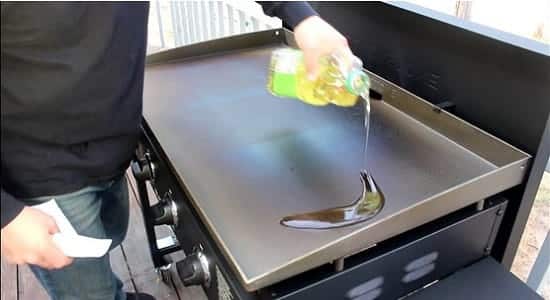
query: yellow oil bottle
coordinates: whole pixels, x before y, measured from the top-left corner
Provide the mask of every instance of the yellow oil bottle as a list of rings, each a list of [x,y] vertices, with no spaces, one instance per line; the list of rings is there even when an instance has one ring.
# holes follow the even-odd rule
[[[268,90],[275,96],[299,99],[308,104],[322,106],[331,103],[335,105],[346,107],[355,105],[360,98],[367,99],[370,83],[369,78],[362,69],[362,62],[350,52],[336,52],[321,58],[319,62],[320,68],[317,78],[313,80],[308,79],[302,52],[291,48],[276,49],[272,54],[268,79]]]

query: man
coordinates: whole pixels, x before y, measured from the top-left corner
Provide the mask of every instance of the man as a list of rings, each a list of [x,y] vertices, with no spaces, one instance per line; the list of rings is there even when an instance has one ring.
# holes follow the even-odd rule
[[[51,239],[58,229],[54,219],[31,206],[54,198],[78,233],[87,236],[113,239],[112,248],[121,243],[126,233],[128,222],[128,192],[123,176],[136,146],[142,107],[142,94],[148,11],[148,3],[42,3],[1,3],[1,108],[2,112],[1,243],[2,255],[11,263],[28,264],[52,299],[152,299],[151,295],[124,294],[121,282],[111,270],[108,254],[99,259],[66,257]],[[335,50],[348,48],[345,38],[315,14],[307,3],[270,2],[261,4],[268,15],[281,17],[288,26],[294,29],[298,46],[303,50],[310,76],[316,77],[318,58]]]

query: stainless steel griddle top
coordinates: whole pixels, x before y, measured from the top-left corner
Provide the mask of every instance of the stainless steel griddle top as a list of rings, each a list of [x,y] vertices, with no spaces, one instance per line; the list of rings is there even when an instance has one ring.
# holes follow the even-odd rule
[[[498,167],[425,126],[387,103],[373,101],[370,146],[370,168],[386,197],[386,205],[379,215],[368,222],[350,227],[325,231],[309,231],[286,228],[279,224],[280,218],[290,214],[349,204],[359,195],[361,188],[359,173],[362,166],[364,134],[362,106],[347,109],[331,106],[319,108],[307,105],[295,100],[279,99],[270,95],[265,88],[269,56],[273,48],[260,48],[178,62],[150,66],[146,69],[144,115],[148,123],[181,180],[186,186],[199,213],[247,289],[254,290],[366,247],[381,240],[440,216],[446,212],[488,195],[465,189],[465,197],[481,197],[476,199],[463,199],[456,192],[465,183],[495,171]]]

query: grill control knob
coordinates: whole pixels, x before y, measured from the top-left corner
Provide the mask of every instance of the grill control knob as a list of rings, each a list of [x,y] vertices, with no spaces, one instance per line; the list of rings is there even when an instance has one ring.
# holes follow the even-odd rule
[[[150,153],[145,153],[144,157],[141,158],[137,161],[132,161],[131,166],[132,172],[135,178],[140,181],[144,181],[151,180],[155,178],[156,164],[151,161]]]
[[[172,196],[172,192],[169,190],[163,198],[156,204],[151,207],[151,213],[153,217],[153,221],[155,225],[164,225],[162,224],[171,225],[177,225],[178,221],[178,208]]]
[[[197,285],[201,285],[208,286],[210,282],[209,262],[207,258],[202,251],[197,251],[192,254],[188,256],[183,260],[176,263],[177,272],[181,280],[185,286]]]

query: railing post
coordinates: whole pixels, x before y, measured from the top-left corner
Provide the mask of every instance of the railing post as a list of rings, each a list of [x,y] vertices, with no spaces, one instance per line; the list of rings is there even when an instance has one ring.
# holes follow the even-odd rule
[[[227,12],[228,20],[229,34],[233,34],[235,33],[234,24],[234,8],[229,4],[227,4]]]
[[[212,38],[216,38],[217,36],[217,28],[216,23],[218,20],[217,10],[215,8],[215,3],[212,1],[208,1],[208,9],[210,13],[209,23],[210,25],[210,37]]]
[[[170,10],[172,22],[172,28],[174,36],[174,41],[176,47],[180,44],[179,41],[179,33],[178,27],[179,25],[177,3],[171,0],[170,5]]]
[[[155,1],[156,5],[156,11],[157,21],[159,32],[160,41],[161,45],[161,49],[165,47],[165,45],[162,22],[160,7],[160,1],[158,0]]]
[[[545,239],[534,264],[531,270],[527,280],[527,284],[535,291],[539,292],[545,284],[550,284],[550,231],[548,231],[546,235]]]

